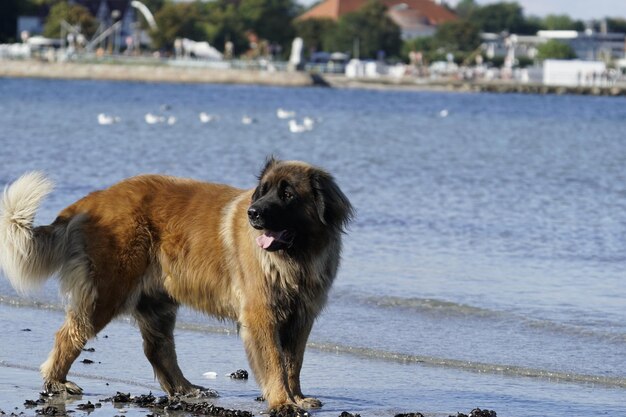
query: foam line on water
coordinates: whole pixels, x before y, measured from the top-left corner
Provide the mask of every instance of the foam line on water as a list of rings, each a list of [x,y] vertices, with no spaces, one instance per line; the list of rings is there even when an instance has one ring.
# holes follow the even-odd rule
[[[454,369],[471,372],[497,374],[514,377],[539,378],[556,382],[564,382],[582,384],[593,384],[610,387],[626,388],[626,379],[622,378],[554,371],[513,365],[478,362],[411,354],[324,342],[311,341],[307,344],[308,348],[323,352],[329,352],[356,356],[367,359],[413,364]],[[176,329],[187,331],[216,334],[231,335],[237,335],[237,330],[233,328],[183,322],[179,321]],[[62,305],[41,303],[36,301],[1,296],[0,303],[7,304],[18,307],[25,307],[63,311]],[[100,378],[87,374],[74,374],[78,376]],[[5,362],[0,362],[0,366],[12,366]],[[121,320],[126,322],[130,324],[130,320]],[[128,382],[123,379],[118,382]],[[23,369],[31,369],[29,366]]]
[[[455,369],[465,371],[480,373],[496,374],[513,377],[519,377],[538,378],[560,383],[593,384],[613,388],[626,388],[626,379],[621,378],[553,371],[512,365],[483,363],[444,358],[440,358],[421,355],[412,355],[360,347],[355,347],[329,343],[309,342],[306,347],[320,351],[352,355],[362,358],[396,362],[407,364],[418,364],[429,366]]]
[[[593,338],[611,342],[622,343],[626,342],[626,334],[618,332],[610,332],[591,329],[581,326],[557,322],[549,320],[526,317],[510,312],[487,309],[466,304],[428,298],[406,298],[390,296],[377,297],[373,296],[367,296],[356,300],[371,306],[387,309],[395,309],[410,310],[421,313],[437,315],[448,317],[453,316],[468,317],[487,320],[495,320],[515,322],[528,327],[553,333]]]

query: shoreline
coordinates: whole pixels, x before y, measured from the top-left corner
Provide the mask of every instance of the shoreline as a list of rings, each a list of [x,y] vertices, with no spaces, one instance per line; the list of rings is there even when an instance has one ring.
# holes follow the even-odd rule
[[[505,94],[515,93],[520,94],[613,96],[626,96],[626,85],[600,87],[596,86],[556,86],[537,83],[519,83],[512,81],[469,81],[445,79],[432,80],[408,77],[400,78],[381,77],[377,78],[349,78],[341,74],[322,74],[302,72],[232,69],[156,64],[132,64],[114,63],[46,62],[35,60],[0,60],[0,78],[32,78],[78,80],[95,80],[145,82],[259,85],[281,87],[313,87],[317,86],[334,88],[440,92],[473,93],[483,92]]]
[[[228,374],[238,369],[249,369],[240,340],[232,335],[218,334],[201,334],[180,329],[176,331],[180,364],[192,383],[205,387],[211,392],[216,391],[220,395],[168,399],[153,375],[152,369],[142,351],[140,334],[129,318],[112,321],[98,337],[90,339],[71,369],[68,378],[84,389],[81,395],[40,396],[42,382],[38,364],[47,356],[46,352],[51,346],[54,333],[63,320],[63,313],[55,312],[42,321],[39,308],[19,307],[0,304],[0,310],[5,319],[0,322],[0,331],[11,343],[0,355],[0,414],[109,417],[120,413],[127,417],[140,417],[177,411],[179,416],[216,415],[223,417],[246,417],[267,415],[267,403],[258,401],[260,391],[254,379],[233,379]],[[380,382],[373,393],[369,387],[366,391],[355,388],[363,385],[372,386],[371,381],[364,381],[363,375],[354,375],[354,387],[345,387],[337,373],[349,363],[358,368],[359,359],[343,358],[344,365],[328,365],[328,354],[313,351],[308,353],[304,380],[309,388],[317,393],[325,405],[309,414],[318,417],[348,417],[360,414],[376,417],[393,417],[401,412],[410,417],[418,408],[426,417],[446,417],[461,409],[468,413],[476,405],[470,400],[450,401],[449,405],[437,407],[421,407],[407,395],[387,402],[382,401],[389,382]],[[375,373],[390,368],[374,364],[367,368],[379,369]],[[214,376],[205,376],[201,373],[207,369],[213,371]],[[496,406],[487,401],[483,408]]]
[[[302,87],[315,85],[314,77],[307,73],[301,72],[279,72],[238,69],[217,69],[211,68],[161,65],[104,63],[48,62],[33,60],[18,61],[14,60],[0,60],[0,78],[43,78],[52,79],[126,81],[145,82],[186,83],[250,84],[274,86]]]

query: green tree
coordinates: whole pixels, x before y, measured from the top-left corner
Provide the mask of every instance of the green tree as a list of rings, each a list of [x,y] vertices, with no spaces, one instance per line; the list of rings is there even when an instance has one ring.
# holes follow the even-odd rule
[[[434,37],[417,37],[409,40],[407,40],[403,43],[401,52],[402,54],[402,58],[405,62],[409,62],[409,55],[412,51],[422,53],[422,62],[427,65],[430,62],[440,60],[445,60],[445,52],[437,47]]]
[[[537,57],[539,60],[552,59],[562,59],[567,60],[576,58],[576,55],[574,51],[568,44],[561,42],[557,40],[550,40],[540,45],[537,49]]]
[[[61,36],[61,21],[63,20],[71,25],[80,27],[81,33],[89,39],[96,31],[99,24],[97,19],[90,13],[88,9],[83,6],[75,4],[71,5],[65,2],[58,2],[51,8],[44,27],[43,35],[47,37],[58,38]]]
[[[239,4],[238,11],[240,13],[247,30],[255,32],[260,38],[286,46],[290,43],[294,36],[295,32],[291,23],[296,16],[299,9],[293,0],[241,0]]]
[[[580,21],[576,21],[572,19],[567,15],[559,15],[551,14],[546,16],[543,20],[542,25],[545,29],[552,30],[571,30],[584,31],[584,24]]]
[[[626,33],[626,19],[622,18],[606,18],[608,30],[611,32]]]
[[[465,19],[469,18],[479,7],[474,0],[462,0],[458,2],[458,3],[454,11],[460,18]]]
[[[458,20],[444,23],[438,26],[434,38],[435,44],[439,47],[451,52],[461,51],[466,52],[474,51],[481,43],[479,28],[474,23],[464,20]]]
[[[302,38],[306,49],[316,51],[328,50],[330,45],[329,36],[336,29],[337,23],[330,19],[308,19],[296,21],[294,24],[296,35]]]
[[[246,27],[237,9],[236,5],[231,2],[224,1],[218,2],[207,3],[207,10],[206,12],[207,18],[204,29],[208,37],[208,42],[219,49],[223,49],[226,42],[229,41],[233,43],[235,55],[248,49],[248,41],[245,36]]]
[[[166,4],[167,0],[140,0],[150,11],[153,15],[157,12]]]
[[[386,15],[386,8],[379,0],[369,0],[362,8],[357,11],[347,14],[340,18],[336,29],[329,40],[329,46],[335,50],[350,52],[358,45],[359,58],[376,58],[379,51],[384,51],[387,56],[399,56],[402,44],[399,27]]]
[[[484,6],[475,10],[470,14],[469,19],[478,26],[481,31],[486,32],[497,33],[505,31],[511,33],[526,34],[535,33],[537,28],[529,25],[524,16],[522,7],[517,2],[501,2]]]
[[[154,16],[158,29],[150,32],[154,47],[158,49],[171,49],[176,38],[188,38],[197,41],[203,41],[208,40],[208,36],[205,30],[204,24],[205,20],[202,11],[201,3],[166,3]]]

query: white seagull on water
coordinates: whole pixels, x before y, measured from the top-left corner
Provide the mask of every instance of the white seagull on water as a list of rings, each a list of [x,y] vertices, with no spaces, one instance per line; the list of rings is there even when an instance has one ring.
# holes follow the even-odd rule
[[[199,119],[201,123],[209,123],[217,120],[219,118],[215,115],[209,114],[205,112],[200,112],[199,115]]]
[[[144,119],[145,117],[145,122],[148,124],[154,124],[161,123],[165,122],[165,117],[161,116],[151,113],[146,113]]]
[[[309,118],[305,118],[302,124],[298,124],[298,122],[297,121],[293,119],[289,120],[289,128],[290,132],[295,133],[302,133],[307,131],[311,131],[313,128],[313,120]]]
[[[295,117],[296,113],[295,111],[291,111],[280,108],[278,108],[276,113],[278,118],[282,119],[286,119]]]
[[[118,118],[120,117],[108,115],[104,113],[99,113],[97,117],[98,123],[101,125],[110,125],[118,122],[122,119]]]

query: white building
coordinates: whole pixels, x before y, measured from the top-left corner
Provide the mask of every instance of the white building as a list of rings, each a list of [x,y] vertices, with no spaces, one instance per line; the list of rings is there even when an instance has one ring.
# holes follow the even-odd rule
[[[547,85],[570,86],[602,86],[608,83],[608,78],[606,64],[600,61],[562,60],[545,60],[543,64],[543,83]]]
[[[607,61],[618,60],[626,58],[626,33],[601,33],[590,31],[581,32],[565,30],[551,31],[538,31],[535,36],[485,33],[481,35],[486,52],[488,57],[513,55],[517,57],[527,57],[532,59],[536,57],[538,46],[551,40],[557,40],[570,45],[576,54],[578,59],[588,61]]]

